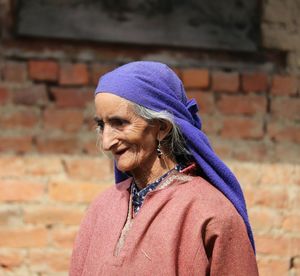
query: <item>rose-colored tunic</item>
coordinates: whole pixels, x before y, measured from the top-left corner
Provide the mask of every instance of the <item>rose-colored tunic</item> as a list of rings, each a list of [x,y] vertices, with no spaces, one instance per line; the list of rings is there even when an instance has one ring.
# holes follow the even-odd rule
[[[225,196],[201,177],[177,177],[172,176],[167,178],[170,185],[161,184],[157,189],[147,195],[139,213],[128,223],[128,217],[130,197],[128,189],[132,179],[126,180],[103,193],[91,204],[83,221],[75,243],[71,261],[70,276],[89,275],[127,275],[188,275],[253,276],[258,275],[257,266],[254,253],[246,231],[245,225],[241,217]],[[126,222],[127,231],[122,231]]]

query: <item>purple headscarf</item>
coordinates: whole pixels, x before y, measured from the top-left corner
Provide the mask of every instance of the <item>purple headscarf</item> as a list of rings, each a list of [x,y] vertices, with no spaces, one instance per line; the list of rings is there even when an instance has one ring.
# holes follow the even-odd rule
[[[248,235],[254,250],[255,248],[253,236],[247,213],[244,197],[240,186],[236,178],[230,170],[219,158],[212,149],[206,136],[201,130],[201,121],[197,113],[198,109],[197,103],[194,99],[188,100],[182,83],[175,73],[167,65],[157,62],[140,61],[128,63],[106,74],[100,78],[95,94],[103,92],[110,93],[116,95],[154,111],[160,111],[165,110],[173,114],[175,123],[178,125],[186,141],[187,145],[195,160],[202,170],[206,179],[226,196],[232,203],[242,217],[247,227]],[[129,176],[119,171],[115,166],[115,173],[116,183],[126,179]]]

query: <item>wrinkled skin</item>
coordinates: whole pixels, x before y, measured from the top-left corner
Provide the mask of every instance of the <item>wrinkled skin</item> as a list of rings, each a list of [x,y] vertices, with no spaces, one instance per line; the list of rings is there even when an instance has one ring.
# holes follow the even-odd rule
[[[125,172],[129,172],[134,178],[137,184],[140,188],[145,187],[149,182],[153,181],[175,165],[171,159],[166,157],[159,159],[156,151],[158,140],[162,140],[166,136],[170,130],[170,126],[163,125],[158,122],[149,123],[139,116],[135,114],[132,104],[128,101],[115,95],[107,93],[101,93],[96,95],[95,99],[96,113],[96,120],[102,136],[101,143],[104,151],[110,151],[113,155],[118,169]]]

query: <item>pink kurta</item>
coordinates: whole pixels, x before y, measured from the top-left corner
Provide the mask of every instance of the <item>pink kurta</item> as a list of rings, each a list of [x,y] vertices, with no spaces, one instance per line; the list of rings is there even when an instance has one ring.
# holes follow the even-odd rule
[[[131,226],[125,235],[121,235],[128,213],[130,197],[128,190],[132,179],[129,179],[111,188],[99,196],[90,206],[80,228],[74,247],[70,270],[70,276],[88,275],[178,275],[188,275],[253,276],[258,275],[255,257],[247,234],[245,225],[241,217],[233,206],[224,195],[200,177],[191,177],[180,179],[180,175],[174,179],[168,177],[169,185],[151,192],[147,195],[140,211],[131,221]],[[118,251],[116,245],[120,246],[120,235],[124,240]]]

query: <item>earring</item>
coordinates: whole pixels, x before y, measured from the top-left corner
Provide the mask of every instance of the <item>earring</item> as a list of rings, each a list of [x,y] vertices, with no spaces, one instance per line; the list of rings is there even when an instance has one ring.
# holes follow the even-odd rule
[[[163,153],[161,149],[161,145],[159,140],[158,143],[158,144],[156,149],[158,158],[162,158],[160,157],[164,154]]]

